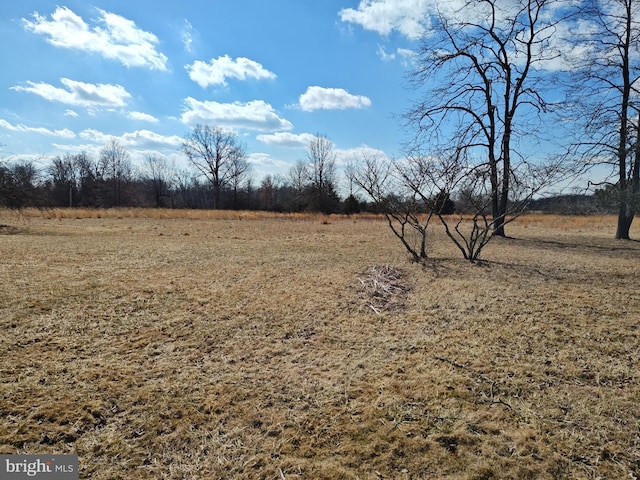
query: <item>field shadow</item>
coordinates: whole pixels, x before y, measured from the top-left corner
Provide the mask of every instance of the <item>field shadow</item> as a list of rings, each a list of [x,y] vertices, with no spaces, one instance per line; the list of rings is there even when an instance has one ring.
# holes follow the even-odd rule
[[[620,254],[640,254],[640,241],[635,239],[629,240],[603,239],[602,243],[586,242],[575,240],[568,240],[529,238],[511,238],[506,240],[518,244],[524,248],[533,249],[540,249],[567,252],[569,251],[578,253],[603,255],[609,257],[620,257]]]
[[[15,235],[21,233],[22,231],[20,228],[13,226],[5,224],[0,224],[0,235]]]
[[[531,260],[531,251],[551,251],[559,254],[574,254],[579,256],[574,263],[552,264],[528,260],[518,261],[510,261],[491,258],[490,254],[477,260],[473,263],[459,256],[450,256],[430,257],[421,262],[421,269],[425,272],[429,272],[435,279],[449,277],[465,277],[475,271],[484,275],[496,275],[506,278],[515,275],[514,278],[533,279],[540,279],[546,281],[563,281],[571,277],[580,276],[589,257],[596,257],[622,259],[640,259],[640,242],[634,241],[633,246],[602,245],[594,244],[582,244],[578,242],[567,242],[552,240],[524,239],[513,239],[505,239],[512,247],[525,249],[530,251],[522,256]]]

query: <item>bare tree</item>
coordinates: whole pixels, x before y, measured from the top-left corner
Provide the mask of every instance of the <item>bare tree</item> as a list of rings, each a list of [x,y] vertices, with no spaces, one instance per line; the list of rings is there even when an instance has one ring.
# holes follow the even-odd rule
[[[243,150],[236,150],[230,159],[230,165],[228,171],[229,184],[232,191],[232,208],[236,209],[240,208],[240,198],[239,198],[243,183],[245,183],[250,179],[251,173],[251,165],[247,160]]]
[[[39,182],[39,173],[33,161],[26,160],[11,162],[6,161],[0,162],[0,204],[13,209],[21,209],[27,206],[38,206],[39,200],[36,194],[36,188]]]
[[[101,149],[99,162],[102,170],[104,172],[105,180],[110,187],[111,195],[111,206],[120,206],[123,202],[123,191],[126,184],[132,180],[133,173],[129,154],[122,144],[120,144],[116,139],[112,139]]]
[[[99,162],[95,161],[85,151],[77,154],[73,155],[73,164],[78,176],[78,186],[79,198],[76,204],[84,206],[101,206],[100,190],[104,181],[104,172]]]
[[[524,180],[516,177],[519,162],[524,160],[516,148],[519,139],[539,133],[540,115],[548,110],[549,106],[542,96],[545,63],[559,55],[551,41],[558,19],[552,15],[555,2],[551,0],[469,0],[458,10],[438,13],[431,18],[433,27],[423,42],[417,57],[417,67],[411,76],[414,86],[425,91],[424,98],[405,117],[409,124],[418,128],[415,143],[420,148],[429,143],[435,155],[443,158],[484,159],[473,169],[488,180],[490,188],[491,225],[496,235],[505,236],[504,228],[510,214],[510,202],[513,185]]]
[[[294,205],[293,209],[296,211],[301,211],[305,208],[304,195],[306,189],[309,177],[309,167],[304,161],[299,160],[288,170],[286,178],[287,183],[291,189],[294,199]]]
[[[246,161],[246,149],[239,141],[236,134],[225,132],[220,128],[198,124],[191,133],[184,138],[181,148],[193,166],[207,179],[213,190],[213,208],[221,208],[221,196],[223,188],[228,185],[232,179],[237,177],[238,163]]]
[[[573,32],[576,39],[581,43],[584,54],[578,67],[578,102],[579,114],[583,121],[585,135],[577,144],[578,149],[591,165],[609,165],[612,173],[604,183],[614,188],[618,213],[616,239],[629,239],[630,228],[640,204],[640,83],[640,5],[635,0],[585,0],[581,5],[580,20]]]
[[[316,135],[311,141],[307,149],[307,157],[309,164],[309,181],[310,197],[312,208],[325,213],[332,213],[337,207],[337,195],[335,191],[336,185],[336,155],[333,149],[333,143],[324,135]]]
[[[360,162],[350,164],[346,171],[350,181],[366,194],[373,203],[378,211],[384,215],[391,230],[405,248],[411,255],[413,261],[420,262],[427,258],[427,242],[428,228],[434,212],[430,211],[420,197],[404,183],[397,164],[386,158],[376,155],[368,155],[364,153]]]
[[[174,161],[169,161],[166,157],[156,154],[150,154],[146,156],[142,172],[144,182],[150,187],[154,198],[155,207],[161,208],[166,207],[166,200],[171,198],[174,184],[177,175]]]
[[[484,248],[497,234],[493,226],[491,214],[491,185],[482,162],[471,162],[466,156],[442,157],[420,154],[414,154],[395,161],[380,157],[363,155],[362,161],[346,168],[347,176],[372,200],[378,211],[384,214],[392,231],[415,261],[423,261],[427,256],[429,226],[433,218],[437,218],[443,226],[446,234],[466,259],[473,263],[478,261]],[[522,212],[537,190],[531,190],[531,184],[546,186],[562,171],[556,168],[557,162],[552,161],[527,169],[527,163],[521,165],[515,177],[531,179],[522,189],[520,184],[515,184],[512,189],[513,196],[510,200],[511,215],[505,220],[505,224],[517,218],[516,211]],[[465,214],[455,212],[451,196],[456,197],[466,208]]]
[[[446,234],[466,259],[472,262],[479,260],[484,247],[500,232],[495,229],[492,213],[492,183],[484,161],[475,161],[466,156],[440,157],[428,155],[415,154],[407,157],[397,168],[403,183],[440,221],[444,228]],[[525,161],[518,162],[517,169],[512,172],[514,181],[510,188],[507,213],[504,218],[503,226],[513,221],[523,213],[535,195],[567,176],[563,159],[552,157],[532,164]],[[450,195],[455,195],[466,207],[466,212],[451,216],[451,209],[446,206]]]
[[[47,169],[51,180],[52,196],[53,203],[57,206],[66,206],[73,207],[74,203],[74,196],[77,195],[78,180],[78,174],[73,155],[66,154],[62,157],[55,157]]]
[[[281,180],[278,176],[274,176],[267,174],[261,181],[258,195],[259,201],[259,209],[270,211],[281,209],[281,206],[279,200],[279,193],[281,189]]]

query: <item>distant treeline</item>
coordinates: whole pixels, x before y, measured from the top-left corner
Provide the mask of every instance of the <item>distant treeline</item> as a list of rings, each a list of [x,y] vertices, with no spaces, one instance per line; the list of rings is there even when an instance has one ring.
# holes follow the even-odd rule
[[[32,162],[0,162],[0,206],[15,209],[30,207],[42,208],[51,207],[74,207],[97,208],[126,207],[209,209],[214,208],[214,196],[211,184],[193,171],[180,171],[168,166],[164,159],[150,158],[144,166],[137,170],[129,164],[111,165],[92,159],[85,153],[53,158],[45,168],[39,168]],[[363,206],[353,194],[341,199],[333,185],[318,192],[312,181],[293,182],[284,177],[268,175],[257,184],[251,177],[241,183],[231,182],[221,188],[218,209],[261,210],[291,212],[316,211],[326,213],[358,213]]]
[[[30,207],[42,208],[53,207],[74,207],[97,208],[125,207],[210,209],[215,207],[210,183],[202,179],[194,172],[175,170],[154,159],[150,159],[146,167],[136,171],[128,165],[115,166],[103,165],[84,154],[53,158],[45,168],[39,168],[32,162],[0,163],[0,206],[15,209]],[[226,209],[290,212],[357,213],[363,211],[376,212],[376,207],[354,193],[341,198],[333,187],[328,191],[319,193],[312,182],[293,181],[285,176],[268,175],[259,182],[248,179],[242,183],[224,187],[221,192],[219,208]],[[598,214],[615,212],[614,189],[602,189],[591,195],[563,195],[531,200],[529,211],[565,214]],[[465,203],[453,192],[445,196],[444,213],[466,213]]]
[[[537,199],[532,200],[528,207],[528,211],[569,215],[613,214],[617,212],[617,205],[615,201],[615,196],[617,192],[612,188],[597,190],[593,195],[575,194],[560,195]]]

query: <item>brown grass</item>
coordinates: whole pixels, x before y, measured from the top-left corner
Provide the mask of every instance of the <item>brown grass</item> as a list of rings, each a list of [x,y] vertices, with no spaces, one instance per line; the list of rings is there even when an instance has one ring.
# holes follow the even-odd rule
[[[61,211],[0,213],[1,282],[0,321],[0,453],[79,453],[82,478],[103,479],[181,478],[344,479],[634,478],[640,476],[640,294],[638,290],[640,243],[614,241],[615,218],[527,216],[508,228],[515,239],[498,239],[486,248],[485,262],[477,267],[464,261],[436,228],[425,267],[410,262],[381,219],[353,217],[294,216],[238,212],[138,211]]]

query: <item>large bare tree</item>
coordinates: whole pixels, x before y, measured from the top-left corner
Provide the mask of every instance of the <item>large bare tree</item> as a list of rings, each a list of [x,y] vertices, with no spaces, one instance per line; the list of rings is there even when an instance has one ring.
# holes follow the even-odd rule
[[[247,168],[242,168],[242,165],[246,165],[246,149],[235,134],[213,126],[197,124],[190,134],[186,135],[181,145],[181,149],[191,163],[209,182],[213,191],[213,208],[221,208],[221,197],[223,188],[232,185],[237,175],[246,174]]]
[[[581,45],[584,53],[579,62],[578,102],[579,114],[584,121],[584,135],[578,143],[581,152],[591,164],[608,165],[611,169],[611,174],[604,183],[614,192],[614,201],[618,208],[616,239],[628,239],[631,226],[640,203],[640,99],[640,4],[635,0],[586,0],[580,4],[581,21],[575,24],[574,37]]]
[[[405,116],[409,124],[417,129],[414,146],[422,152],[427,144],[431,154],[443,158],[456,158],[466,164],[474,163],[473,173],[486,180],[490,196],[491,224],[495,235],[505,236],[504,228],[511,214],[510,206],[516,184],[521,188],[528,179],[517,176],[521,163],[529,161],[517,148],[519,141],[529,141],[541,132],[541,115],[550,107],[543,97],[545,63],[554,59],[559,53],[553,46],[552,39],[558,20],[557,2],[553,0],[468,0],[458,9],[453,9],[452,4],[441,4],[444,8],[430,18],[431,27],[426,35],[416,58],[416,67],[411,77],[414,86],[423,93],[422,99]]]

